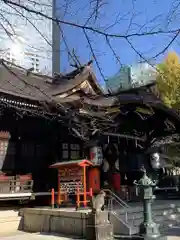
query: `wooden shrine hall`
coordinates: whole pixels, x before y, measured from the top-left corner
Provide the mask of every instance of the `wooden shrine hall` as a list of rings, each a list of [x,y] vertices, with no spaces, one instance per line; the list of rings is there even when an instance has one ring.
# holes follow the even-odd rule
[[[175,112],[164,105],[158,97],[154,95],[152,90],[155,86],[151,84],[119,93],[115,95],[105,94],[101,88],[92,69],[92,61],[86,64],[77,68],[73,71],[67,74],[60,74],[52,78],[51,77],[30,73],[26,70],[16,66],[10,67],[4,59],[0,64],[0,169],[1,173],[0,178],[0,199],[28,197],[33,194],[47,193],[53,188],[57,189],[57,170],[48,167],[58,162],[65,162],[75,160],[86,159],[99,168],[101,175],[101,183],[109,175],[107,171],[103,173],[104,163],[104,157],[110,166],[109,171],[114,171],[115,162],[119,161],[119,170],[122,175],[129,169],[133,169],[132,165],[136,162],[130,156],[128,161],[122,159],[125,158],[125,152],[142,154],[159,138],[168,136],[179,133],[180,125],[180,121],[179,117]],[[97,158],[97,148],[101,148],[101,156]],[[113,145],[117,145],[117,151],[113,151]],[[109,152],[116,152],[116,155],[109,154]],[[129,165],[125,166],[127,161]]]

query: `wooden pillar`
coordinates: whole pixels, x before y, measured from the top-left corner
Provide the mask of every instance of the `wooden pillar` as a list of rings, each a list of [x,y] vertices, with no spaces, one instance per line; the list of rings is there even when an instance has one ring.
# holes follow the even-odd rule
[[[57,200],[57,204],[59,207],[61,203],[60,190],[60,169],[58,169],[58,191]]]
[[[87,194],[86,196],[87,192],[86,179],[86,167],[84,164],[83,169],[83,179],[84,193],[84,207],[88,206],[87,205]]]

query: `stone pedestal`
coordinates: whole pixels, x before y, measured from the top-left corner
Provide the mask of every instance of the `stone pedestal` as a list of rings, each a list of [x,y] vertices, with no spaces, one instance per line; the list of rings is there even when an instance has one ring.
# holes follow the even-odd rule
[[[86,239],[89,240],[112,240],[114,239],[113,234],[113,225],[109,222],[108,217],[108,212],[102,211],[103,212],[95,213],[89,213],[86,224]]]
[[[160,237],[161,235],[159,231],[159,225],[154,222],[152,216],[152,208],[151,203],[152,205],[152,199],[144,199],[143,201],[144,217],[144,221],[140,224],[139,229],[139,234],[144,236],[144,235],[149,237],[152,238]]]
[[[161,236],[159,231],[159,227],[156,223],[152,222],[144,223],[145,222],[141,223],[139,228],[139,232],[141,236],[145,236],[151,238],[159,238]]]

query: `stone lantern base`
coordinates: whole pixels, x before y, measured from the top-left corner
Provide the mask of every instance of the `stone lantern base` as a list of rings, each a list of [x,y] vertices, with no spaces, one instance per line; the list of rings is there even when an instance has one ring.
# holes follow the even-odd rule
[[[148,223],[143,222],[143,223],[140,224],[139,229],[139,234],[143,236],[143,235],[152,237],[152,238],[156,237],[155,238],[160,236],[159,227],[159,225],[154,222]]]
[[[159,225],[154,222],[148,223],[144,223],[144,222],[140,224],[139,231],[140,239],[145,239],[150,240],[154,239],[154,240],[158,239],[159,240],[166,240],[167,238],[167,236],[165,236],[161,235],[159,229]]]

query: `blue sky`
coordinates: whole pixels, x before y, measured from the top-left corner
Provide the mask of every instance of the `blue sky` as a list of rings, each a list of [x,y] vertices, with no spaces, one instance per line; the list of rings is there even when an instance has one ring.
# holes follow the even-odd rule
[[[110,27],[106,32],[115,33],[123,35],[132,33],[162,30],[176,29],[179,25],[179,18],[180,8],[178,5],[178,1],[172,0],[166,1],[162,0],[100,0],[105,3],[99,12],[99,18],[95,23],[94,18],[86,25],[103,29]],[[105,37],[99,35],[92,32],[88,31],[88,35],[98,62],[105,77],[111,76],[119,71],[120,65],[117,61],[107,43]],[[165,46],[169,43],[173,35],[171,34],[163,34],[161,35],[129,38],[136,50],[142,54],[147,59],[153,63],[163,60],[164,55],[160,55],[157,59],[152,59],[155,55],[163,50]],[[68,1],[57,0],[57,4],[60,8],[60,14],[63,19],[68,21],[75,22],[79,24],[84,24],[87,20],[93,11],[93,4],[90,4],[90,0],[69,0],[68,9],[66,4],[64,3]],[[88,61],[93,57],[86,39],[82,30],[74,27],[70,27],[66,25],[61,25],[68,45],[70,49],[74,48],[77,56],[83,64]],[[110,39],[111,45],[116,53],[120,58],[121,64],[133,64],[141,60],[125,39],[115,38]],[[66,53],[63,41],[61,44],[61,71],[69,71],[67,53]],[[177,39],[169,49],[179,53],[179,39]],[[103,85],[103,79],[94,61],[93,67],[99,80]],[[119,20],[117,24],[113,25],[116,19]],[[66,7],[67,13],[63,14]]]

